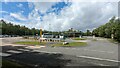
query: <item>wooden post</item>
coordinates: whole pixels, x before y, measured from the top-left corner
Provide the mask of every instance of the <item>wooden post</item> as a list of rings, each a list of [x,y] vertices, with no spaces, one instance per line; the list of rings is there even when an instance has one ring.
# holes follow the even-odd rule
[[[40,29],[40,38],[42,38],[42,29]]]
[[[40,29],[40,39],[39,39],[41,44],[42,40],[42,38],[41,40],[42,36],[42,29]]]

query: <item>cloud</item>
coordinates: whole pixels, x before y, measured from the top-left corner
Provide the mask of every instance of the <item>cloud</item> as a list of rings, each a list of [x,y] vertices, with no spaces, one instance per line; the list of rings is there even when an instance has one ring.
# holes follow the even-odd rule
[[[3,13],[9,14],[8,13],[7,11],[0,11],[1,15]]]
[[[49,8],[52,8],[50,7],[56,3],[57,2],[33,2],[33,4],[30,3],[29,4],[30,7],[34,7],[32,6],[34,5],[35,10],[39,10],[41,13],[45,13]]]
[[[25,17],[20,13],[10,13],[10,17],[11,16],[19,20],[26,21],[28,19]]]
[[[46,12],[49,10],[53,10],[55,9],[50,7],[56,4],[55,2],[32,2],[34,3],[29,2],[28,5],[31,10],[32,7],[32,11],[29,14],[27,19],[24,15],[21,14],[23,13],[10,13],[10,15],[9,17],[5,16],[8,18],[10,18],[10,16],[23,21],[25,21],[24,24],[26,26],[30,28],[34,28],[33,27],[40,29],[40,27],[41,27],[46,30],[56,31],[60,31],[67,30],[70,28],[73,28],[79,30],[86,31],[88,29],[92,30],[92,29],[104,24],[107,23],[110,18],[114,16],[118,16],[118,6],[117,2],[71,2],[73,3],[69,6],[67,6],[63,8],[62,7],[58,15],[54,12],[51,12],[47,14]],[[39,14],[44,14],[43,16]],[[41,20],[42,18],[42,22]]]
[[[57,31],[68,30],[69,28],[73,28],[75,29],[84,31],[88,29],[92,30],[92,29],[97,27],[108,22],[109,18],[111,18],[113,16],[117,16],[117,3],[99,2],[101,3],[95,2],[87,2],[83,3],[85,2],[81,3],[73,2],[72,5],[64,8],[62,8],[62,10],[60,14],[61,15],[56,15],[55,13],[51,13],[46,15],[43,17],[43,21],[38,20],[38,21],[36,20],[38,18],[39,20],[39,15],[35,12],[36,13],[32,13],[37,17],[35,17],[36,19],[35,18],[36,22],[36,25],[32,26],[38,28],[41,26],[43,29],[48,30]]]
[[[119,0],[3,0],[0,2],[56,2],[60,1],[60,2],[64,1],[68,2],[66,1],[73,2],[119,2]]]

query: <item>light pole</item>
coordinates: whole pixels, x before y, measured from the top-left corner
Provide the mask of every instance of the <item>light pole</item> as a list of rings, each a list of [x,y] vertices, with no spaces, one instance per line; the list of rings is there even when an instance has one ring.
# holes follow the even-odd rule
[[[49,28],[52,34],[52,37],[50,38],[53,38],[53,33],[51,29],[51,24],[49,22]]]

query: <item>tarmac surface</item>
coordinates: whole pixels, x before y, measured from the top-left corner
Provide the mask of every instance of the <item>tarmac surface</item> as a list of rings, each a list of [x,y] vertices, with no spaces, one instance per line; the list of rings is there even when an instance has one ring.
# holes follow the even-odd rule
[[[33,47],[22,45],[15,45],[11,43],[18,41],[23,40],[20,36],[19,38],[1,38],[2,42],[2,45],[0,47],[2,50],[0,54],[0,56],[4,59],[11,60],[9,61],[14,61],[21,64],[26,65],[33,67],[43,67],[50,68],[47,66],[58,66],[63,68],[67,66],[75,66],[81,68],[118,68],[118,66],[120,62],[118,58],[119,58],[118,51],[118,47],[119,49],[117,42],[116,44],[114,43],[109,42],[107,39],[101,38],[97,38],[96,37],[97,41],[92,41],[91,38],[88,38],[87,41],[88,46],[76,47],[53,47],[49,46],[49,44],[44,47],[45,46],[39,47]],[[72,41],[74,40],[67,39],[67,41]]]

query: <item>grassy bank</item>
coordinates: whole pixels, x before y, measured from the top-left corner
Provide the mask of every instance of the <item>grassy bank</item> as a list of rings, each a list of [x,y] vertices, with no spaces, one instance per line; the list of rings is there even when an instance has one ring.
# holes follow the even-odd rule
[[[64,43],[59,43],[51,45],[53,46],[58,46],[67,47],[80,46],[86,46],[88,44],[85,42],[71,42],[71,43],[64,45],[62,44]]]

